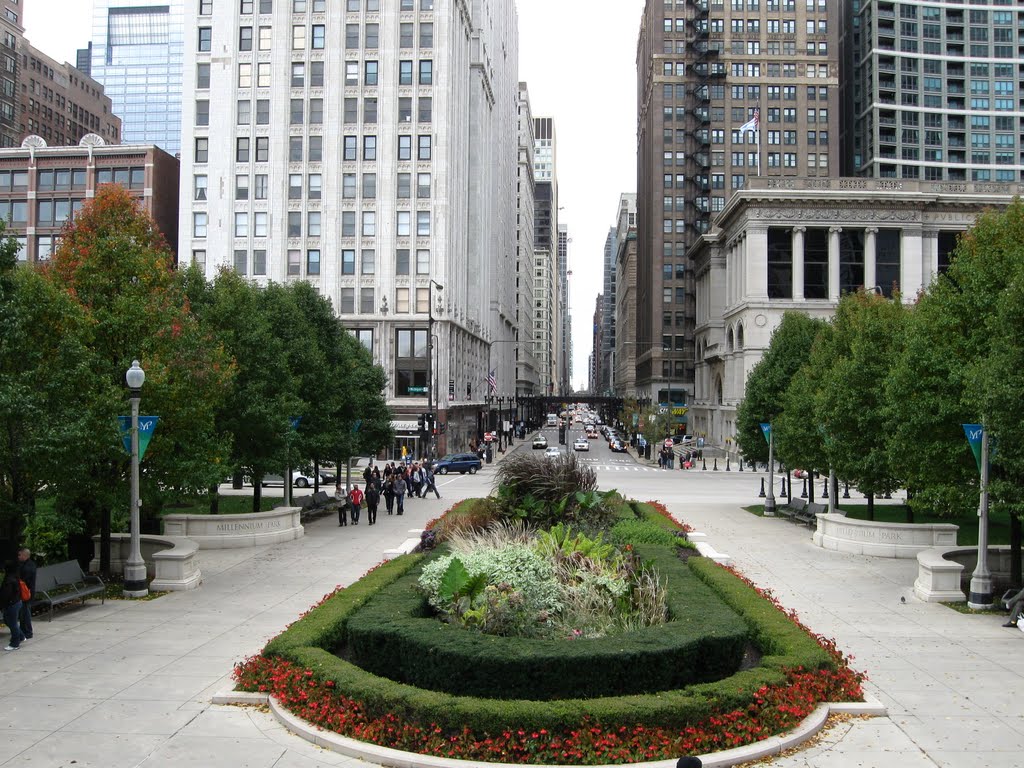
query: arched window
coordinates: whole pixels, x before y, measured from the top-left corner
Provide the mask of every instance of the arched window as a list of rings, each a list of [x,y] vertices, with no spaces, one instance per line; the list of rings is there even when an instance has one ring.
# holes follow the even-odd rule
[[[715,399],[714,401],[716,405],[721,405],[723,401],[723,386],[721,377],[717,375],[715,382]]]
[[[734,338],[733,329],[730,327],[727,332],[727,351],[733,351],[734,347]]]
[[[736,344],[738,349],[742,350],[744,347],[744,329],[742,323],[737,326]]]

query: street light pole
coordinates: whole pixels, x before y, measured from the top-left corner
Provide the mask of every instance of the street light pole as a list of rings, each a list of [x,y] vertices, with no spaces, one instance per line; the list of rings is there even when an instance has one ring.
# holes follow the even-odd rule
[[[141,552],[140,528],[139,455],[139,417],[141,394],[141,388],[145,380],[145,373],[137,360],[133,360],[131,368],[126,372],[126,382],[129,388],[131,413],[130,542],[130,552],[123,569],[123,593],[125,597],[144,597],[149,594],[146,578],[146,567]]]
[[[428,288],[428,360],[427,383],[427,396],[428,408],[432,409],[431,427],[428,442],[428,456],[434,459],[435,447],[434,429],[437,422],[436,387],[434,383],[434,345],[433,326],[434,322],[433,313],[433,288],[437,287],[438,291],[443,291],[442,285],[431,279]]]
[[[976,566],[970,582],[968,604],[970,608],[978,610],[991,609],[993,592],[991,574],[988,567],[988,554],[989,468],[989,435],[983,424],[981,442],[980,493],[978,515],[979,519],[978,532],[978,549]]]

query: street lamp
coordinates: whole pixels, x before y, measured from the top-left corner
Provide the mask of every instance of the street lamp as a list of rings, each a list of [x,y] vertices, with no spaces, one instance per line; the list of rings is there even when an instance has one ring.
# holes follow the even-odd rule
[[[141,554],[140,529],[139,466],[139,420],[141,388],[145,380],[145,373],[137,360],[133,360],[131,368],[126,372],[126,382],[129,388],[131,412],[131,464],[130,537],[130,553],[123,569],[123,593],[125,597],[144,597],[148,595],[145,563]]]
[[[433,311],[433,290],[435,286],[439,292],[444,290],[442,285],[431,279],[428,288],[428,347],[427,396],[428,408],[432,408],[432,422],[436,425],[437,419],[436,387],[434,383],[434,345],[433,326],[434,322]],[[434,428],[431,428],[428,443],[428,454],[432,459],[435,453],[434,436]]]

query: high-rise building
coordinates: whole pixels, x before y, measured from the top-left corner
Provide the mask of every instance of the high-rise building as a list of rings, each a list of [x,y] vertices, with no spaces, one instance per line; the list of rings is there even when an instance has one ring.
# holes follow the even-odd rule
[[[113,104],[113,112],[122,118],[122,142],[135,144],[155,144],[171,154],[179,153],[182,133],[183,20],[184,0],[94,0],[90,76],[103,85]],[[212,10],[213,0],[194,1],[188,4],[200,10]],[[239,4],[234,3],[217,3],[218,7]],[[227,8],[222,8],[221,13],[228,17]],[[195,73],[190,73],[193,84]]]
[[[421,456],[428,449],[417,429],[417,414],[434,411],[446,429],[436,447],[462,449],[479,436],[490,371],[497,377],[494,395],[511,396],[516,389],[515,338],[517,231],[515,194],[518,157],[518,38],[514,0],[468,5],[458,0],[264,0],[228,3],[190,3],[185,12],[185,89],[190,95],[183,105],[181,253],[213,276],[226,267],[261,283],[306,280],[316,286],[388,374],[387,399],[395,414],[396,446]]]
[[[534,241],[535,233],[534,216],[535,210],[534,187],[534,123],[527,85],[521,81],[519,85],[519,139],[518,143],[519,159],[517,170],[517,218],[519,222],[517,234],[516,288],[518,293],[517,312],[516,377],[516,395],[535,396],[541,392],[535,340],[535,324],[538,314],[535,297],[535,256]]]
[[[108,144],[119,144],[121,140],[121,120],[113,113],[111,101],[100,84],[68,63],[59,63],[23,40],[19,78],[19,131],[21,139],[29,135],[40,135],[50,146],[77,145],[83,136],[90,133],[98,135]]]
[[[20,144],[21,138],[18,110],[18,80],[21,69],[21,48],[24,44],[24,21],[22,17],[23,8],[17,0],[0,0],[0,73],[0,147],[12,147]]]
[[[666,404],[671,390],[673,402],[682,404],[694,391],[694,285],[689,250],[710,227],[712,218],[724,209],[728,198],[752,177],[828,177],[838,170],[839,28],[841,23],[839,0],[732,0],[647,0],[638,43],[638,165],[636,386],[639,394]]]
[[[595,358],[595,369],[597,373],[596,386],[592,391],[596,394],[611,394],[613,375],[612,362],[615,344],[614,337],[616,328],[615,315],[615,271],[616,227],[611,227],[606,237],[603,256],[603,293],[601,294],[604,305],[602,311],[601,347],[593,350]]]
[[[616,272],[615,287],[615,336],[611,364],[611,387],[615,394],[622,397],[636,397],[636,360],[637,356],[636,333],[636,317],[637,313],[636,298],[637,262],[636,193],[622,194],[617,211],[614,246],[614,267]]]
[[[563,396],[572,392],[571,376],[572,368],[572,338],[571,315],[569,309],[569,279],[573,273],[568,268],[568,248],[571,241],[566,224],[559,223],[557,231],[557,289],[558,293],[556,334],[557,340],[557,376],[556,391]]]
[[[602,375],[601,368],[601,356],[600,352],[603,348],[604,317],[605,299],[602,293],[596,297],[592,325],[592,351],[588,358],[588,379],[587,386],[589,394],[603,394],[600,383]]]
[[[1021,103],[1019,31],[1024,24],[1022,4],[999,0],[926,4],[888,0],[863,0],[852,4],[852,14],[844,32],[844,106],[847,112],[842,124],[850,133],[844,140],[844,173],[881,178],[934,181],[1011,183],[1024,180],[1024,157],[1020,147],[1024,126],[1024,108]]]
[[[534,153],[535,245],[535,276],[536,316],[534,326],[534,348],[540,375],[541,394],[549,396],[558,393],[560,335],[559,300],[559,273],[557,268],[558,194],[556,163],[556,145],[554,120],[549,117],[534,118],[535,149]]]

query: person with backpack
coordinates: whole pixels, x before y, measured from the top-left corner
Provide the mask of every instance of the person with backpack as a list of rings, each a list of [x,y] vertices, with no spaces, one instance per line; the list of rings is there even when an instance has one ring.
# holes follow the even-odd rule
[[[439,500],[441,498],[438,490],[436,486],[435,474],[430,466],[425,466],[423,470],[423,483],[422,496],[424,499],[431,489]]]
[[[20,626],[25,639],[30,639],[34,636],[31,619],[32,602],[35,591],[37,570],[37,565],[31,558],[31,552],[27,547],[23,547],[18,550],[19,577],[26,587],[22,591],[22,606],[19,618]]]
[[[11,635],[9,643],[3,650],[7,651],[16,651],[25,638],[20,628],[19,616],[22,605],[22,596],[21,581],[18,576],[18,565],[14,560],[5,561],[3,582],[0,586],[0,609],[2,613],[4,622],[9,628]]]

